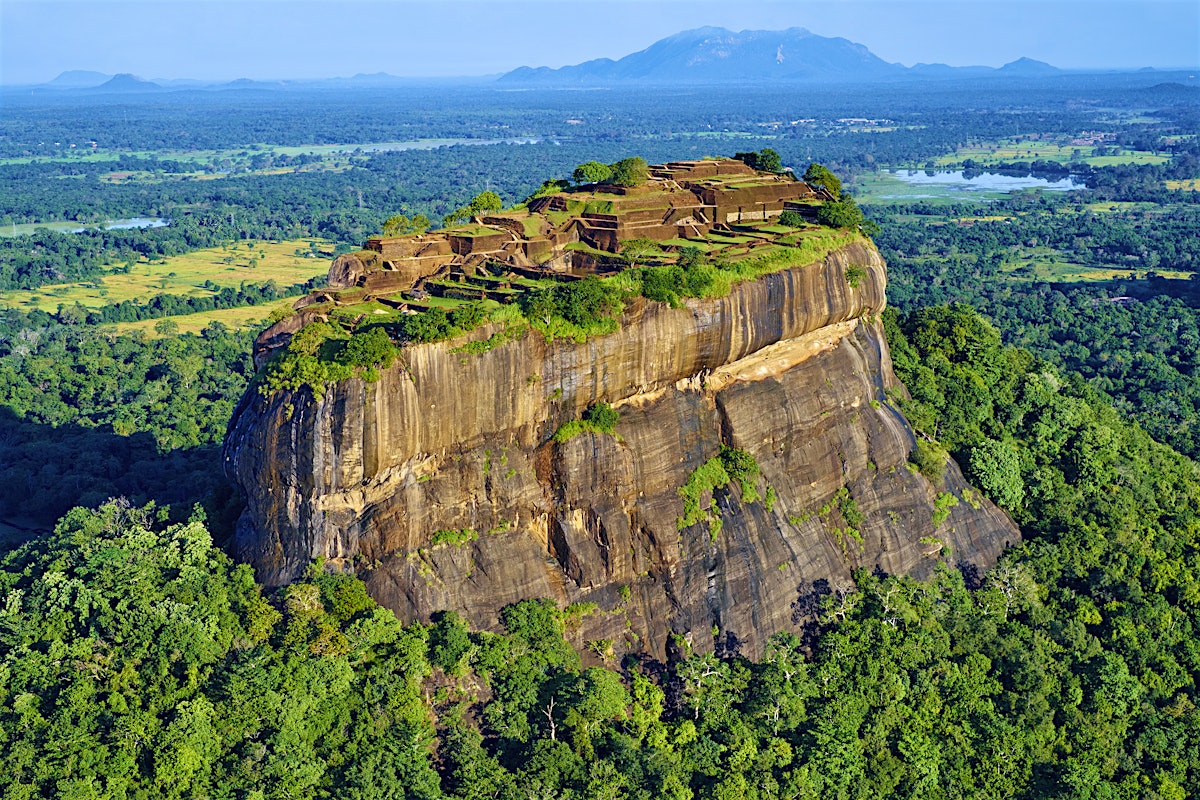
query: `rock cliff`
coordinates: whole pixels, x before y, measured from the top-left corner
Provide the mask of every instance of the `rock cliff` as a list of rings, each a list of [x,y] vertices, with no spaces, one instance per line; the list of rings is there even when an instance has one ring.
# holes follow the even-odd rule
[[[561,604],[596,603],[579,621],[578,638],[661,658],[685,640],[698,650],[735,646],[755,657],[771,632],[795,628],[811,615],[821,594],[848,588],[855,567],[923,576],[942,558],[986,568],[1019,533],[1005,514],[969,488],[951,461],[935,484],[906,466],[915,435],[887,394],[897,387],[877,314],[885,307],[885,265],[871,244],[857,242],[819,261],[740,284],[724,299],[687,301],[681,309],[640,299],[628,306],[618,332],[583,342],[547,341],[534,331],[480,355],[456,351],[462,340],[405,347],[402,359],[373,382],[353,379],[333,385],[318,399],[307,389],[243,398],[230,425],[225,452],[228,473],[248,500],[234,547],[268,585],[290,581],[318,556],[358,572],[375,598],[405,618],[425,619],[439,609],[456,609],[482,628],[496,627],[498,608],[525,597],[552,597]],[[762,470],[749,498],[737,480],[715,490],[708,519],[679,530],[684,504],[678,489],[724,445],[750,452]],[[621,412],[614,434],[586,433],[557,444],[554,431],[600,400]],[[853,264],[867,273],[852,287],[845,273]]]

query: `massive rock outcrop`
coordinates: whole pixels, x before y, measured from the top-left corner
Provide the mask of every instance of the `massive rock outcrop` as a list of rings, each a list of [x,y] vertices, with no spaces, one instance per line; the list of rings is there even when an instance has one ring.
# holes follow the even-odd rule
[[[439,609],[457,609],[479,627],[496,627],[498,608],[525,597],[552,597],[562,604],[595,602],[597,609],[581,618],[578,637],[661,658],[683,641],[700,650],[736,645],[755,657],[769,634],[801,625],[821,593],[849,588],[855,567],[923,576],[942,558],[986,568],[1019,533],[1004,513],[969,488],[951,461],[935,484],[906,466],[914,433],[887,395],[897,387],[877,314],[884,308],[885,264],[869,243],[855,243],[811,264],[740,284],[721,300],[688,300],[682,309],[640,299],[628,307],[618,332],[579,343],[561,339],[549,342],[534,331],[482,354],[460,352],[461,340],[406,347],[401,360],[374,382],[352,379],[330,387],[319,400],[307,389],[242,399],[226,441],[227,470],[248,500],[234,546],[267,585],[292,580],[316,557],[357,570],[374,597],[404,618],[426,619]],[[755,502],[746,502],[737,481],[715,491],[713,520],[678,529],[684,506],[678,490],[723,444],[750,452],[762,468]],[[586,433],[556,444],[553,432],[597,401],[611,402],[621,413],[614,434]],[[845,274],[852,264],[866,269],[856,288]]]

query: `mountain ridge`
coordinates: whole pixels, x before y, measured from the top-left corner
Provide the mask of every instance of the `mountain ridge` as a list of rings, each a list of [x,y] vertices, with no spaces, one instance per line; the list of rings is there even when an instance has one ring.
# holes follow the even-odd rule
[[[1049,76],[1063,72],[1050,64],[1023,57],[998,68],[976,66],[953,67],[942,64],[918,64],[911,67],[885,61],[863,45],[841,37],[824,37],[799,26],[780,31],[754,30],[732,31],[724,28],[704,27],[676,33],[619,59],[603,58],[557,68],[522,66],[499,77],[499,84],[578,85],[648,82],[735,82],[760,81],[812,83],[901,80],[906,78],[961,77]]]

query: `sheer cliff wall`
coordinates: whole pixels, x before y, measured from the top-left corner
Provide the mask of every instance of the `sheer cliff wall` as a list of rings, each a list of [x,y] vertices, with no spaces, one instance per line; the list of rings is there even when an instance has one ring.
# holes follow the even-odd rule
[[[795,628],[811,615],[821,594],[849,587],[855,567],[923,576],[942,558],[986,568],[1019,533],[1005,514],[968,488],[952,461],[936,486],[906,466],[915,436],[886,394],[896,383],[877,316],[884,306],[885,266],[874,247],[862,242],[832,253],[822,261],[740,284],[724,299],[688,301],[682,309],[640,300],[628,307],[618,333],[581,342],[545,339],[535,332],[479,355],[454,352],[463,340],[406,347],[401,361],[370,383],[355,379],[329,387],[320,400],[307,390],[244,397],[231,423],[225,450],[228,473],[248,500],[235,540],[236,553],[269,585],[293,580],[317,556],[357,571],[374,597],[404,618],[426,619],[437,610],[455,608],[483,629],[498,625],[497,609],[525,597],[551,597],[560,603],[595,602],[598,609],[580,619],[579,640],[612,640],[616,651],[640,651],[660,659],[686,639],[697,650],[734,646],[756,656],[770,633]],[[736,480],[714,494],[718,527],[705,522],[678,530],[684,504],[677,489],[724,445],[747,450],[762,467],[757,494],[773,489],[774,502],[744,502]],[[551,440],[555,430],[600,400],[621,411],[614,435],[585,433],[561,444]],[[936,525],[934,498],[950,493],[961,501]],[[853,288],[845,275],[849,265],[864,266],[867,275]]]

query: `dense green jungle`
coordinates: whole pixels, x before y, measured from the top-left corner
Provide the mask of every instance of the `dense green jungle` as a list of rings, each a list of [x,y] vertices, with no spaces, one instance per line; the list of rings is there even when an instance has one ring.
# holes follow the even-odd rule
[[[175,92],[153,97],[4,96],[0,105],[0,292],[97,282],[140,264],[232,243],[313,240],[345,253],[398,215],[442,220],[487,190],[513,205],[583,163],[641,156],[650,162],[771,149],[799,173],[816,161],[838,174],[890,268],[885,327],[896,372],[909,391],[892,397],[921,435],[911,463],[936,483],[952,455],[971,482],[1013,517],[1025,538],[987,572],[961,568],[945,553],[931,581],[861,571],[853,593],[817,585],[804,594],[806,624],[773,638],[760,662],[731,651],[684,653],[672,663],[612,658],[602,642],[581,650],[569,643],[587,608],[530,599],[499,610],[501,632],[473,631],[453,611],[407,626],[373,602],[358,579],[313,565],[302,581],[269,592],[223,551],[242,504],[221,472],[220,447],[232,410],[255,376],[250,347],[259,327],[207,322],[199,333],[180,333],[172,319],[277,301],[312,288],[311,274],[283,284],[254,281],[184,301],[165,292],[94,307],[63,303],[55,310],[0,300],[0,793],[6,798],[809,798],[1191,798],[1200,788],[1200,449],[1200,90],[1141,74],[862,88],[502,92],[476,87],[347,92]],[[1044,181],[1043,188],[903,196],[897,170],[920,175],[993,173]],[[161,227],[102,230],[95,223],[134,218],[166,219]],[[121,329],[118,323],[156,319],[153,331]],[[93,226],[72,234],[54,222]]]

